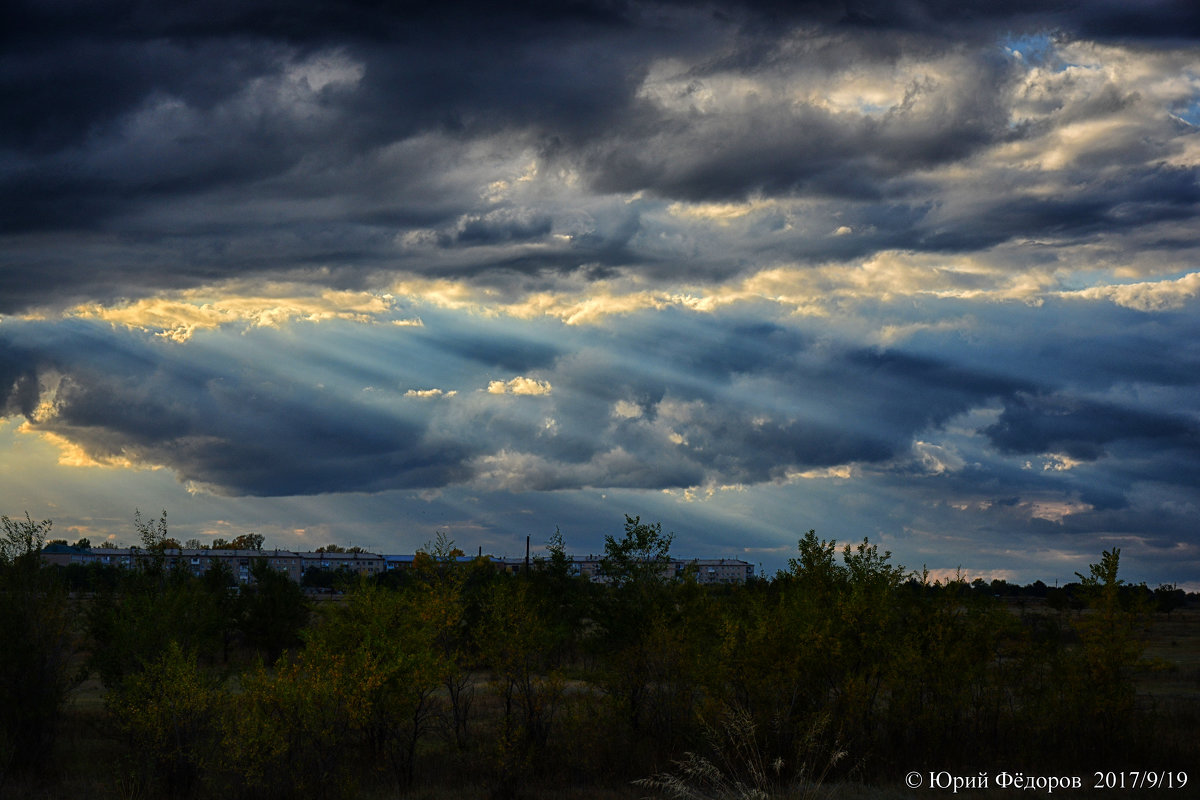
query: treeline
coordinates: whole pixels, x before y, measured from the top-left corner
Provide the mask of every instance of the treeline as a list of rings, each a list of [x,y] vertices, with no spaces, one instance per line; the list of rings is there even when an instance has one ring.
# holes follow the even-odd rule
[[[266,537],[258,533],[250,532],[236,535],[231,539],[216,537],[208,543],[193,537],[182,542],[168,534],[167,515],[164,509],[157,520],[144,518],[139,510],[135,510],[134,527],[142,547],[154,551],[189,549],[194,550],[232,550],[263,551]],[[331,543],[317,548],[315,552],[327,553],[365,553],[366,549],[356,546],[344,547]],[[61,545],[85,549],[93,547],[89,537],[83,537],[71,544],[65,539],[52,539],[45,541],[45,545]],[[112,540],[106,540],[95,546],[102,548],[115,548],[123,546]]]
[[[89,675],[105,688],[100,729],[110,731],[111,760],[89,758],[87,765],[138,796],[324,798],[393,795],[451,780],[498,797],[517,797],[537,787],[620,784],[653,775],[646,788],[709,780],[780,796],[821,778],[891,782],[908,770],[1067,769],[1195,763],[1194,720],[1139,706],[1133,684],[1153,604],[1118,578],[1119,550],[1107,551],[1078,580],[1085,611],[1018,610],[964,581],[936,582],[909,573],[868,541],[841,547],[807,532],[785,572],[743,585],[709,586],[663,578],[672,538],[656,526],[627,517],[622,535],[606,537],[603,585],[572,576],[563,538],[556,532],[534,569],[516,576],[495,571],[484,558],[460,564],[461,551],[442,535],[419,552],[412,570],[350,585],[344,599],[312,609],[299,586],[264,565],[256,568],[256,583],[233,593],[231,575],[217,567],[198,578],[154,560],[74,597],[58,571],[43,567],[38,553],[51,523],[4,519],[0,547],[0,767],[4,781],[69,781],[55,737],[80,721],[68,702],[72,688]],[[165,519],[140,525],[143,539],[166,539]]]
[[[1088,607],[1090,596],[1088,588],[1080,582],[1070,582],[1060,586],[1049,586],[1040,580],[1024,585],[1010,583],[1002,579],[985,580],[977,578],[967,583],[963,580],[964,588],[974,593],[1016,602],[1039,601],[1056,610],[1082,610]],[[1168,613],[1189,603],[1200,601],[1196,593],[1189,593],[1173,584],[1162,584],[1153,590],[1144,584],[1128,584],[1122,583],[1119,593],[1120,601],[1127,608],[1150,606],[1155,610]]]

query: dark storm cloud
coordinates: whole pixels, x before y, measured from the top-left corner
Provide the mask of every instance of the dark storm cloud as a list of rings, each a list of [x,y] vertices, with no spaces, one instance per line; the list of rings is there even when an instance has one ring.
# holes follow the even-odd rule
[[[1194,5],[1186,0],[1153,0],[1133,6],[1120,0],[1101,0],[1094,2],[1047,3],[1043,0],[1009,0],[993,3],[963,3],[947,0],[848,0],[844,2],[795,4],[750,0],[747,5],[777,19],[788,19],[798,12],[848,27],[870,30],[899,30],[984,35],[998,25],[1009,24],[1015,27],[1048,27],[1068,33],[1092,36],[1103,39],[1175,38],[1200,35],[1200,15]]]
[[[11,68],[10,96],[24,107],[45,112],[5,121],[5,141],[51,145],[82,139],[93,125],[112,120],[147,96],[159,91],[181,97],[201,108],[212,108],[247,79],[269,72],[281,53],[345,47],[374,61],[381,98],[395,102],[385,117],[371,122],[398,134],[422,124],[442,124],[480,102],[503,109],[517,92],[510,78],[535,78],[532,88],[558,87],[565,96],[570,78],[562,72],[539,72],[537,60],[522,65],[505,58],[498,70],[496,56],[520,54],[529,43],[563,38],[586,39],[597,34],[629,31],[624,17],[613,8],[581,4],[406,4],[388,9],[373,3],[299,2],[198,3],[169,8],[137,3],[17,3],[6,4],[3,31]]]
[[[1185,417],[1153,413],[1058,395],[1022,395],[1010,399],[996,424],[986,430],[987,435],[1003,451],[1013,453],[1064,452],[1074,458],[1092,460],[1104,456],[1106,444],[1121,440],[1136,440],[1162,447],[1164,443],[1188,449],[1200,457],[1200,429]]]
[[[37,373],[30,361],[29,355],[21,350],[10,346],[7,342],[0,340],[0,418],[18,414],[27,416],[32,414],[38,399]]]
[[[703,466],[707,480],[725,483],[756,483],[785,477],[788,470],[826,467],[855,462],[883,462],[895,455],[895,444],[903,432],[891,430],[885,431],[847,421],[828,422],[820,419],[762,419],[746,413],[729,414],[730,408],[706,405],[697,409],[688,409],[685,417],[671,426],[684,438],[681,447],[693,461]]]
[[[967,367],[947,360],[912,355],[899,351],[877,350],[860,350],[849,353],[846,360],[857,377],[855,384],[856,393],[873,398],[879,407],[873,416],[897,425],[910,434],[930,426],[940,425],[954,415],[983,404],[987,399],[1009,397],[1030,385],[1028,380]]]
[[[1119,0],[1107,0],[1106,2],[1081,4],[1076,30],[1082,36],[1119,40],[1156,39],[1175,40],[1200,36],[1200,11],[1195,4],[1182,0],[1157,0],[1134,7]]]
[[[976,159],[992,147],[1043,135],[1045,125],[1011,122],[1009,92],[1021,71],[997,39],[1026,33],[1141,40],[1192,35],[1197,14],[1187,3],[1160,3],[1134,14],[1115,2],[1048,8],[1039,3],[1001,3],[982,8],[943,3],[718,3],[704,8],[670,3],[407,4],[392,10],[372,3],[203,3],[188,5],[7,3],[0,61],[0,226],[5,254],[0,313],[53,302],[103,301],[257,274],[286,274],[319,266],[308,279],[337,286],[366,286],[375,274],[398,268],[513,287],[542,273],[599,279],[624,269],[658,280],[729,277],[764,257],[851,258],[885,248],[952,251],[1043,235],[1085,236],[1190,218],[1198,201],[1194,168],[1157,166],[1171,150],[1161,131],[1122,139],[1123,156],[1087,154],[1050,200],[1029,200],[1019,175],[990,181],[995,197],[951,197],[970,218],[947,212],[939,179],[915,174]],[[635,213],[576,228],[570,217],[603,213],[588,192],[638,192],[663,200],[740,200],[752,195],[855,201],[841,210],[861,235],[825,240],[799,235],[729,253],[669,252],[670,237]],[[828,94],[819,82],[804,100],[788,93],[799,78],[841,79],[864,67],[895,67],[907,58],[945,63],[941,78],[905,78],[904,97],[889,108],[827,108],[812,100]],[[480,200],[496,160],[532,152],[543,176],[558,168],[581,176],[569,197],[535,192],[523,200]],[[728,77],[762,83],[745,100],[701,113],[692,102]],[[1118,112],[1141,95],[1115,90],[1062,110],[1059,122]],[[441,253],[398,253],[397,240],[429,231]],[[659,75],[646,95],[651,69],[677,59],[681,73]],[[1084,172],[1094,166],[1109,170],[1102,180]]]
[[[1014,391],[1052,396],[1062,391],[1096,399],[1120,386],[1128,407],[1168,414],[1187,407],[1200,380],[1200,319],[1192,303],[1178,310],[1145,311],[1111,304],[1094,304],[1071,298],[1052,298],[1039,305],[1011,304],[938,303],[947,319],[970,315],[972,332],[963,340],[932,333],[919,334],[905,344],[906,356],[956,365],[958,369],[976,374],[997,373],[1021,377]],[[919,301],[913,313],[920,320],[932,314],[929,301]],[[1129,398],[1129,387],[1154,388]],[[883,316],[894,312],[885,305],[874,312]]]
[[[831,110],[783,96],[749,99],[733,113],[688,116],[666,111],[597,146],[588,163],[598,190],[607,191],[651,190],[665,197],[697,201],[742,199],[754,193],[770,196],[801,194],[810,196],[877,201],[903,192],[901,187],[889,188],[887,181],[920,169],[962,160],[983,147],[1013,138],[1001,89],[1012,67],[995,57],[962,68],[975,73],[948,92],[914,84],[901,105],[881,115]],[[686,94],[703,86],[704,78],[698,75],[682,90]],[[930,104],[923,108],[920,103],[923,94],[935,92]],[[865,61],[879,60],[877,55],[863,53]],[[816,72],[826,66],[815,62],[808,66]]]
[[[202,350],[166,359],[158,348],[130,335],[118,335],[87,325],[39,338],[39,327],[19,327],[13,336],[43,339],[40,345],[26,349],[19,367],[22,377],[35,373],[41,384],[40,397],[17,397],[33,429],[63,436],[100,463],[116,461],[170,467],[182,480],[198,482],[219,493],[271,496],[438,486],[466,478],[463,461],[470,454],[458,443],[426,436],[422,422],[388,413],[341,393],[312,386],[311,381],[265,372],[245,361],[233,361]],[[36,414],[37,399],[50,401],[54,410]]]
[[[981,514],[996,515],[995,533],[1007,535],[1033,524],[1061,533],[1107,532],[1188,540],[1187,521],[1200,498],[1200,432],[1195,423],[1195,388],[1199,379],[1194,309],[1151,313],[1113,306],[1101,308],[1058,300],[1039,307],[977,309],[971,336],[962,342],[937,335],[869,358],[915,365],[894,371],[922,376],[921,381],[945,389],[921,394],[949,411],[957,375],[975,376],[987,398],[964,402],[976,416],[941,418],[913,437],[941,446],[962,465],[946,469],[917,460],[882,466],[881,481],[895,481],[896,490],[938,506],[955,497],[958,506],[987,507],[1008,496],[1021,502]],[[1050,523],[1029,513],[1035,503],[1075,503],[1071,514]],[[920,392],[920,382],[898,381],[891,384],[898,392]]]
[[[448,357],[476,362],[487,367],[497,368],[520,374],[541,368],[549,367],[564,351],[556,344],[525,335],[487,330],[485,326],[475,326],[463,324],[452,328],[424,327],[413,333],[413,337],[423,342],[425,346]]]
[[[993,464],[967,467],[960,472],[915,480],[910,475],[883,476],[881,483],[906,496],[912,517],[903,524],[926,525],[953,530],[965,525],[975,529],[981,546],[1011,547],[1024,536],[1034,537],[1042,546],[1055,542],[1068,542],[1074,537],[1094,536],[1098,531],[1109,537],[1127,537],[1154,547],[1171,547],[1194,538],[1195,482],[1177,481],[1154,485],[1150,492],[1131,485],[1131,481],[1152,481],[1154,476],[1091,468],[1086,476],[1074,475],[1075,471],[1055,472]],[[1036,503],[1069,504],[1070,512],[1060,516],[1035,509]],[[937,520],[949,497],[956,498],[960,506],[971,505],[970,512],[957,511]]]
[[[0,294],[0,311],[11,312],[42,301],[109,300],[161,288],[309,265],[375,269],[397,259],[391,239],[400,231],[421,227],[447,228],[446,244],[464,247],[509,244],[545,236],[551,218],[542,210],[477,209],[476,186],[447,185],[446,159],[458,160],[474,138],[534,126],[573,139],[604,126],[604,116],[627,103],[639,81],[639,37],[613,12],[585,7],[412,9],[391,15],[353,4],[280,9],[250,4],[243,10],[216,5],[211,14],[156,13],[141,5],[75,17],[38,4],[10,10],[9,46],[0,68],[6,107],[0,123],[0,230],[6,233],[13,285]],[[435,154],[421,144],[423,131],[443,137],[445,146]]]
[[[548,215],[508,209],[481,215],[471,215],[462,219],[453,233],[444,236],[441,242],[444,246],[463,244],[474,246],[504,243],[542,238],[552,230],[552,219]]]
[[[1143,171],[1128,171],[1112,177],[1097,177],[1095,172],[1080,171],[1064,182],[1063,192],[1052,198],[1034,198],[1018,194],[959,205],[950,200],[930,206],[908,235],[896,228],[890,245],[933,251],[959,251],[980,250],[1017,237],[1057,237],[1083,239],[1103,234],[1116,235],[1159,222],[1192,219],[1200,206],[1200,183],[1195,169],[1158,165]],[[1183,241],[1176,246],[1191,248],[1195,243]]]
[[[9,110],[0,126],[0,140],[17,157],[9,168],[14,192],[29,196],[23,215],[17,202],[6,208],[9,228],[64,224],[54,200],[77,196],[96,201],[82,210],[113,216],[134,191],[178,195],[236,182],[243,185],[287,171],[305,157],[339,161],[431,128],[469,136],[545,118],[549,129],[591,128],[602,121],[595,116],[627,102],[639,76],[615,34],[631,32],[612,15],[580,6],[575,13],[519,6],[446,9],[402,9],[390,15],[369,6],[305,4],[287,10],[251,3],[238,12],[217,3],[184,16],[142,5],[103,13],[101,24],[91,24],[88,13],[56,15],[39,4],[19,10],[6,29],[11,32],[6,67],[0,73]],[[352,93],[337,84],[313,85],[312,113],[297,119],[271,95],[283,68],[341,55],[362,67],[361,83]],[[175,116],[159,113],[160,130],[152,152],[103,152],[107,138],[129,136],[129,119],[166,103]]]

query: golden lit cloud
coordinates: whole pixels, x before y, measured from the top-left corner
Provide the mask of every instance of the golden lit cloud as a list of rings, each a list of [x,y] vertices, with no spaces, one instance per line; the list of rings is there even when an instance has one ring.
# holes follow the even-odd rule
[[[721,224],[725,224],[763,210],[776,208],[780,205],[779,201],[762,199],[761,198],[740,203],[697,203],[675,202],[666,207],[668,214],[677,218]]]
[[[433,399],[443,397],[452,397],[458,394],[456,390],[445,391],[439,388],[434,388],[430,389],[418,390],[413,389],[407,390],[404,394],[405,397],[424,399]]]
[[[476,485],[496,490],[524,491],[548,480],[556,473],[555,465],[539,455],[523,452],[502,449],[498,453],[480,456],[471,463],[474,473],[473,481]]]
[[[848,464],[800,471],[792,471],[785,474],[786,481],[805,480],[818,480],[839,479],[844,480],[856,477],[859,473],[858,466]]]
[[[1052,453],[1043,455],[1044,461],[1042,467],[1043,471],[1048,471],[1061,472],[1068,471],[1078,466],[1084,462],[1073,458],[1066,454],[1060,453]]]
[[[960,470],[965,466],[964,460],[953,450],[943,446],[923,441],[915,441],[912,448],[915,459],[925,470],[927,474],[939,475]]]
[[[1037,303],[1054,284],[1055,276],[1043,270],[1014,271],[1002,256],[993,261],[985,255],[948,257],[943,255],[885,251],[855,265],[838,262],[810,267],[783,265],[767,267],[735,281],[714,284],[684,283],[648,289],[644,281],[632,278],[597,281],[580,288],[572,286],[522,295],[505,296],[493,289],[472,287],[460,281],[411,279],[392,285],[391,293],[452,310],[464,310],[485,315],[505,315],[521,319],[556,318],[569,325],[599,324],[611,317],[670,308],[681,308],[704,313],[743,303],[772,302],[791,314],[822,317],[844,309],[847,302],[919,296],[999,302],[1013,300]],[[901,335],[900,329],[891,329],[891,336]]]
[[[318,289],[300,284],[249,284],[232,283],[200,289],[193,289],[161,296],[146,298],[114,306],[94,304],[78,306],[67,313],[71,316],[87,319],[99,319],[115,325],[155,332],[158,336],[175,341],[186,341],[197,331],[235,324],[257,327],[276,327],[290,321],[320,322],[335,319],[370,322],[392,310],[392,298],[369,292]],[[420,320],[399,320],[395,324],[420,326]]]
[[[742,484],[722,484],[711,483],[701,486],[694,486],[682,488],[661,490],[662,494],[673,497],[682,502],[689,503],[702,502],[711,500],[722,494],[730,492],[746,492],[746,486]]]
[[[1063,296],[1073,296],[1091,300],[1106,299],[1118,305],[1141,311],[1161,311],[1176,310],[1183,307],[1200,294],[1200,272],[1194,272],[1173,280],[1151,281],[1120,285],[1098,286],[1072,292],[1063,292]]]
[[[1178,309],[1200,294],[1200,273],[1191,273],[1177,279],[1096,286],[1064,292],[1055,288],[1061,277],[1047,267],[1013,268],[1013,251],[951,256],[884,250],[856,264],[837,262],[815,266],[773,265],[724,284],[679,283],[650,289],[643,278],[616,278],[579,285],[565,280],[560,288],[522,294],[452,280],[411,278],[393,283],[387,293],[319,289],[299,284],[226,285],[191,290],[109,306],[93,304],[73,308],[69,315],[142,330],[173,341],[186,341],[198,331],[228,326],[273,327],[296,321],[348,320],[366,324],[382,321],[400,327],[423,327],[421,317],[386,320],[399,300],[491,316],[503,315],[520,319],[555,318],[569,325],[596,325],[612,317],[676,307],[704,314],[739,304],[770,302],[788,314],[822,317],[845,312],[848,303],[919,296],[987,302],[1018,301],[1037,304],[1049,295],[1106,301],[1145,311]],[[929,323],[886,324],[879,333],[885,344],[902,339]],[[933,323],[940,330],[968,325],[963,319]],[[834,235],[846,235],[849,226],[842,226]],[[1108,266],[1114,276],[1121,271],[1117,264]]]
[[[1020,504],[1022,508],[1026,509],[1031,517],[1061,523],[1067,516],[1092,510],[1093,506],[1080,502],[1068,500],[1040,500]]]
[[[507,381],[489,381],[486,391],[491,394],[536,395],[549,395],[552,390],[551,384],[547,381],[528,378],[523,376],[519,376]]]
[[[116,469],[145,469],[154,470],[161,469],[161,466],[142,464],[122,455],[95,456],[86,452],[83,448],[64,437],[53,432],[38,430],[26,422],[17,428],[17,432],[35,434],[58,449],[59,455],[57,463],[62,466]]]
[[[618,400],[614,405],[612,415],[622,419],[635,419],[641,417],[643,413],[642,408],[635,403],[625,400]]]

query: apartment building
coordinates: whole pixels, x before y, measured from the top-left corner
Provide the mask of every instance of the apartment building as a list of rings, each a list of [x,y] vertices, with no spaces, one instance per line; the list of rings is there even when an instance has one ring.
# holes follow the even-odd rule
[[[253,582],[251,567],[256,560],[264,560],[272,568],[299,582],[307,570],[317,568],[333,571],[345,571],[369,577],[393,570],[412,569],[414,555],[380,555],[362,552],[297,552],[275,549],[252,550],[169,549],[158,555],[140,548],[79,548],[55,543],[43,548],[43,560],[49,564],[96,564],[129,568],[160,557],[165,568],[174,569],[181,566],[198,577],[216,563],[227,564],[237,583],[244,584]],[[697,581],[703,584],[742,583],[753,577],[754,567],[741,559],[673,559],[664,566],[664,578],[680,579],[693,570]],[[570,571],[595,582],[605,582],[600,556],[571,557]],[[525,558],[485,556],[496,569],[508,572],[519,572],[525,568]],[[470,563],[476,557],[462,556],[456,559],[460,563]]]
[[[744,583],[753,578],[754,568],[751,563],[738,559],[695,559],[685,563],[696,568],[696,580],[703,584]]]
[[[42,553],[45,563],[65,566],[69,564],[93,564],[129,568],[161,557],[164,568],[175,569],[181,566],[196,576],[203,575],[213,564],[224,563],[240,584],[252,582],[251,567],[255,560],[264,560],[273,568],[284,573],[297,582],[301,579],[304,567],[304,554],[279,549],[261,550],[166,549],[159,555],[141,548],[80,548],[55,544],[44,548]]]
[[[744,583],[753,577],[754,567],[748,562],[738,559],[684,559],[671,559],[664,567],[664,577],[668,579],[683,579],[690,570],[694,570],[697,582],[704,584],[733,583]],[[594,582],[606,582],[606,577],[602,570],[602,556],[588,555],[570,557],[570,570],[573,575],[585,577]],[[493,558],[492,562],[504,571],[515,572],[524,568],[525,559],[505,558]]]

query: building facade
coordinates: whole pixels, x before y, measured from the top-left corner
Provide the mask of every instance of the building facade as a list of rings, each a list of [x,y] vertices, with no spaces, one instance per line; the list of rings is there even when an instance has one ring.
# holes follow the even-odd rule
[[[71,564],[112,566],[126,568],[144,565],[159,558],[166,569],[183,568],[199,577],[215,564],[225,564],[238,584],[253,583],[251,568],[256,561],[262,561],[298,583],[308,569],[319,567],[336,571],[340,569],[367,576],[383,573],[385,566],[384,556],[367,553],[337,553],[297,552],[275,549],[251,550],[199,549],[169,549],[156,553],[140,548],[80,548],[55,544],[44,548],[42,554],[45,563],[65,566]]]
[[[92,564],[128,568],[145,565],[159,558],[166,569],[184,568],[196,576],[202,575],[214,564],[225,564],[238,584],[253,583],[252,565],[260,560],[297,582],[301,581],[306,571],[317,568],[336,572],[345,571],[368,578],[388,571],[411,569],[414,555],[380,555],[363,552],[297,552],[275,549],[251,550],[192,549],[170,549],[157,553],[140,548],[79,548],[53,543],[41,551],[45,563],[63,566]],[[682,579],[691,572],[700,584],[744,583],[754,576],[754,567],[741,559],[671,559],[664,568],[664,579]],[[595,582],[606,582],[601,557],[590,555],[582,557],[571,557],[571,573]],[[498,570],[515,573],[526,569],[526,559],[484,556]],[[455,560],[465,563],[473,561],[474,557],[462,556]],[[536,569],[537,560],[531,562]]]

